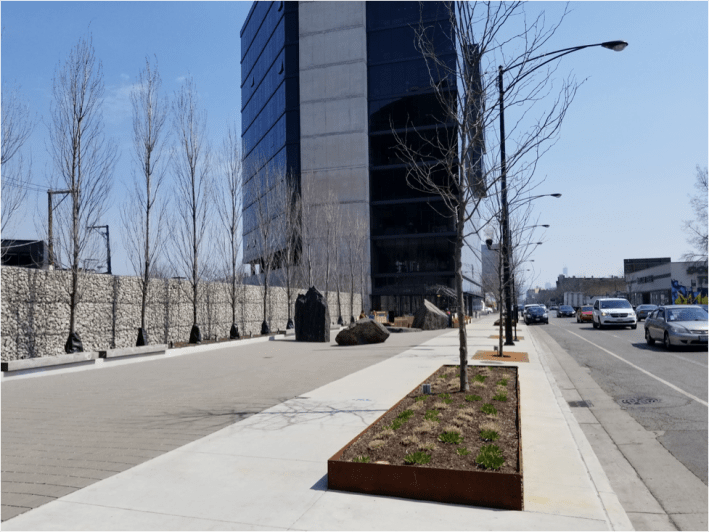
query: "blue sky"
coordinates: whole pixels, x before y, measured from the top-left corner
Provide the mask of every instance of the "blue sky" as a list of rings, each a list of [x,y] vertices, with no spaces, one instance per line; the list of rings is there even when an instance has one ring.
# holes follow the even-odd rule
[[[534,205],[540,222],[552,227],[534,238],[545,242],[533,253],[535,284],[553,283],[566,266],[571,276],[621,274],[624,258],[669,256],[677,261],[687,249],[681,221],[692,217],[687,195],[694,193],[695,165],[708,165],[707,2],[586,2],[570,4],[571,12],[548,45],[550,50],[617,39],[629,41],[629,47],[620,54],[596,47],[563,58],[556,75],[559,79],[571,72],[584,83],[566,117],[559,140],[537,168],[538,194],[562,192],[561,199],[541,198]],[[166,94],[173,95],[185,75],[193,75],[207,114],[212,143],[217,147],[228,123],[239,121],[240,31],[251,2],[1,2],[2,29],[1,82],[17,82],[38,121],[29,145],[33,161],[33,183],[46,191],[51,164],[45,149],[53,72],[80,38],[91,32],[97,56],[103,63],[106,88],[105,116],[107,136],[117,139],[121,152],[113,193],[116,200],[105,219],[111,227],[114,274],[131,273],[119,235],[118,205],[130,173],[131,154],[129,90],[146,56],[157,56]],[[23,221],[9,237],[38,238],[32,218],[46,216],[46,192],[30,193]],[[562,3],[532,2],[525,7],[530,16],[544,9],[550,21],[560,14]],[[507,109],[507,120],[513,120],[515,109]]]

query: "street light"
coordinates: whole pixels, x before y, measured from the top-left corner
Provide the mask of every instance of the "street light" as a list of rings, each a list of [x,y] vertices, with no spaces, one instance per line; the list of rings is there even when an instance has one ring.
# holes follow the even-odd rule
[[[506,68],[499,66],[498,73],[499,102],[500,110],[500,145],[501,167],[501,198],[503,235],[503,265],[505,290],[505,305],[507,310],[505,322],[505,334],[506,338],[505,345],[515,345],[512,339],[511,294],[509,288],[510,277],[509,264],[509,243],[510,239],[509,232],[507,193],[504,115],[504,96],[505,90],[503,82],[503,74],[526,63],[549,56],[551,57],[528,71],[516,79],[508,88],[509,90],[531,73],[552,61],[585,48],[598,46],[615,51],[622,51],[627,47],[628,43],[624,41],[609,41],[601,43],[572,47],[551,52],[534,57]],[[558,198],[562,194],[549,195]]]

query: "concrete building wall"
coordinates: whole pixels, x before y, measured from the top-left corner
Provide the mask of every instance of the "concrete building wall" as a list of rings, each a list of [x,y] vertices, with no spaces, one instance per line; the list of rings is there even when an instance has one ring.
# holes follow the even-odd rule
[[[14,267],[1,267],[2,291],[0,301],[0,335],[2,343],[1,354],[2,361],[63,354],[69,328],[68,286],[71,276],[69,272],[51,271]],[[85,351],[91,351],[134,346],[140,324],[141,296],[138,278],[95,274],[82,274],[83,297],[78,307],[76,328],[82,340]],[[150,286],[146,325],[150,343],[187,342],[193,320],[189,285],[186,281],[170,280],[155,280]],[[231,301],[227,283],[203,283],[198,310],[198,322],[204,339],[228,337],[232,319]],[[237,313],[237,324],[242,335],[259,334],[263,316],[261,287],[242,285]],[[288,317],[285,288],[271,287],[269,321],[272,331],[285,329]],[[335,292],[330,292],[327,297],[331,315],[337,320],[337,298]],[[343,316],[349,317],[350,294],[342,293],[341,298]],[[354,295],[355,318],[361,309],[359,294]]]
[[[299,42],[301,145],[301,181],[304,194],[331,189],[346,210],[345,219],[359,218],[364,221],[369,235],[369,177],[366,34],[366,10],[364,2],[299,2]],[[369,285],[371,264],[368,245],[365,260]],[[365,291],[371,294],[371,285]]]

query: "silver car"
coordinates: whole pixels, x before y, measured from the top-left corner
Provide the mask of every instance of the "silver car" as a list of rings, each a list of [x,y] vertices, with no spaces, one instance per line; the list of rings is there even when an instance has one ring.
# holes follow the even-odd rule
[[[697,305],[669,305],[660,307],[651,313],[645,321],[645,338],[649,346],[658,341],[662,341],[665,348],[670,351],[676,346],[708,346],[709,315],[703,308]]]

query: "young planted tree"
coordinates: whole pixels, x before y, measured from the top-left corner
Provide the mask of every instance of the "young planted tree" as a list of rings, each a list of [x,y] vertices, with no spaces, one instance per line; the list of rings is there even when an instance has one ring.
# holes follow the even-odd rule
[[[193,312],[193,321],[189,343],[201,343],[201,333],[198,323],[198,312],[200,291],[204,273],[202,264],[208,262],[209,246],[209,225],[208,210],[210,206],[212,189],[211,166],[211,152],[207,141],[206,120],[206,113],[199,108],[197,90],[193,80],[190,76],[175,96],[173,107],[174,130],[178,147],[173,162],[176,183],[175,198],[175,210],[178,215],[172,232],[174,248],[173,258],[176,268],[188,280],[189,288],[188,296],[192,304]]]
[[[542,110],[530,125],[530,110],[551,91],[549,72],[539,75],[532,75],[541,63],[534,60],[559,25],[545,29],[543,15],[527,23],[521,2],[502,3],[461,1],[444,3],[446,23],[425,23],[423,16],[415,34],[415,45],[425,59],[429,74],[429,84],[441,111],[440,122],[436,127],[419,130],[410,122],[404,134],[391,127],[398,144],[399,157],[408,167],[407,179],[410,186],[425,193],[438,195],[446,204],[446,214],[455,220],[455,286],[458,315],[464,316],[462,250],[466,237],[479,233],[487,220],[480,220],[480,205],[492,185],[502,176],[510,176],[525,170],[532,173],[537,159],[554,139],[575,93],[576,84],[564,82],[559,94],[553,98],[549,109]],[[516,123],[496,141],[500,149],[495,149],[496,125],[501,117],[501,104],[523,110]],[[464,319],[459,319],[460,391],[468,390],[467,367],[467,342]],[[498,73],[505,71],[506,64],[511,66],[506,78],[507,88],[503,93],[498,83]],[[506,153],[506,167],[498,165],[501,150]]]
[[[284,228],[284,220],[281,201],[283,196],[282,188],[286,186],[286,172],[272,161],[262,165],[256,176],[250,179],[245,188],[245,193],[250,199],[250,214],[251,218],[250,237],[250,245],[256,250],[258,257],[256,262],[259,268],[256,278],[261,289],[263,321],[261,327],[261,335],[270,334],[269,316],[270,292],[273,271],[278,264],[278,252],[282,247],[285,240]]]
[[[240,142],[235,126],[229,128],[223,141],[220,161],[218,186],[214,187],[217,192],[215,199],[222,230],[217,240],[224,265],[225,277],[229,285],[228,291],[232,313],[232,323],[230,329],[230,339],[240,339],[240,334],[236,319],[239,302],[243,297],[244,289],[243,285],[244,271],[241,264],[242,188],[243,178]]]
[[[283,234],[282,246],[278,254],[278,264],[282,282],[286,290],[287,316],[288,318],[286,328],[291,330],[294,326],[292,315],[293,304],[296,292],[300,256],[301,242],[300,238],[302,225],[301,220],[301,204],[295,177],[289,173],[279,186],[280,196],[278,203],[283,209],[281,227]]]
[[[169,154],[167,144],[168,132],[166,126],[168,104],[161,94],[161,80],[156,63],[152,66],[147,58],[144,67],[139,74],[130,96],[132,107],[133,131],[133,182],[121,211],[124,245],[134,272],[139,281],[141,293],[141,316],[136,345],[141,346],[149,343],[146,325],[146,314],[150,280],[156,277],[156,266],[165,243],[164,235],[167,203],[163,191],[167,174]]]
[[[34,126],[28,106],[25,102],[17,86],[7,86],[3,84],[1,98],[2,132],[0,166],[2,175],[1,186],[1,223],[0,230],[4,235],[10,227],[16,213],[26,198],[27,192],[27,186],[31,180],[31,162],[26,162],[22,152],[22,148],[32,133]]]
[[[103,103],[104,87],[103,74],[101,62],[96,60],[91,37],[78,41],[65,62],[58,67],[54,75],[49,127],[49,151],[55,167],[55,182],[68,191],[68,201],[57,210],[55,235],[57,235],[59,260],[70,268],[70,281],[66,287],[69,298],[69,337],[64,347],[67,353],[84,350],[76,327],[77,309],[82,299],[83,289],[81,270],[86,260],[92,257],[91,227],[99,224],[109,196],[117,154],[115,143],[104,139],[101,108]]]

